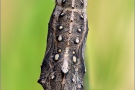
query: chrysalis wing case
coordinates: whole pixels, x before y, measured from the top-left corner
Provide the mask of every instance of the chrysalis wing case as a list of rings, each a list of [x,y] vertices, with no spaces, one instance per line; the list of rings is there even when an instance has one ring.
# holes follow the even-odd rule
[[[41,70],[40,79],[37,81],[43,86],[44,90],[83,90],[83,79],[85,71],[84,58],[84,52],[86,39],[88,31],[88,26],[86,12],[86,8],[87,0],[56,0],[56,4],[51,17],[50,20],[48,28],[50,30],[48,31],[47,46],[45,56],[43,62],[41,66]]]

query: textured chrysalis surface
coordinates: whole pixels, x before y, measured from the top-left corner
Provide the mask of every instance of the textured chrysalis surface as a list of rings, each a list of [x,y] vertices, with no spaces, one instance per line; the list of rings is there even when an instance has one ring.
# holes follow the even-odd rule
[[[41,71],[40,78],[38,81],[42,86],[44,89],[45,90],[83,90],[83,78],[85,73],[84,56],[84,52],[86,39],[88,31],[87,17],[86,14],[86,6],[87,0],[56,0],[56,4],[51,17],[50,20],[48,28],[50,30],[48,31],[47,46],[45,56],[41,66]]]

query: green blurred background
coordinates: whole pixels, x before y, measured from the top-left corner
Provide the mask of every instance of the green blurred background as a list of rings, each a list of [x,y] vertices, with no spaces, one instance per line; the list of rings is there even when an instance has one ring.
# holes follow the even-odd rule
[[[85,90],[134,90],[134,0],[88,0],[88,8],[87,6],[89,25],[89,32],[87,40],[86,50],[85,57],[85,62],[87,66],[87,71],[85,75]],[[40,73],[40,65],[44,56],[46,46],[46,42],[48,27],[47,29],[50,16],[54,7],[54,0],[1,0],[1,7],[2,8],[1,15],[1,29],[2,27],[1,36],[1,67],[1,90],[43,90],[41,86],[37,83]]]

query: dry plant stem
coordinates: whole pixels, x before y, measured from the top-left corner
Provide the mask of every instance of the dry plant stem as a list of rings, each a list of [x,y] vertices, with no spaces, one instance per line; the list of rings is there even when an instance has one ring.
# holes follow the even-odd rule
[[[41,71],[40,78],[38,81],[42,86],[44,89],[45,90],[83,90],[83,78],[85,73],[84,56],[84,52],[86,39],[88,31],[88,26],[87,22],[86,9],[87,0],[56,0],[56,4],[54,10],[50,19],[48,30],[49,29],[48,33],[47,44],[47,46],[45,56],[43,62],[41,66]]]

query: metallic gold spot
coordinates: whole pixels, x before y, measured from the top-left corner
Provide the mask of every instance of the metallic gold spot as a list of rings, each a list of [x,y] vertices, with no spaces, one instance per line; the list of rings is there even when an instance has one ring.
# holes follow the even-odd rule
[[[59,59],[59,54],[56,54],[54,59],[57,60]]]
[[[62,30],[63,28],[63,26],[59,26],[59,29]]]
[[[73,62],[76,63],[77,59],[76,61],[76,56],[73,56]]]
[[[77,44],[80,42],[78,36],[75,41]]]
[[[72,5],[72,9],[74,9],[74,5]]]
[[[65,14],[64,12],[63,14],[63,10],[60,15],[62,18]]]
[[[80,17],[82,20],[84,17],[82,13]]]
[[[75,82],[75,80],[76,79],[72,78],[72,82]]]
[[[58,52],[61,52],[61,49],[58,49]]]
[[[52,74],[51,79],[54,79],[55,77],[55,75],[53,75]]]
[[[69,61],[65,60],[64,59],[62,67],[62,71],[65,75],[68,71],[68,62]]]
[[[59,35],[58,37],[58,41],[62,41],[62,35]]]
[[[82,30],[80,28],[76,31],[81,32]]]
[[[66,1],[67,0],[62,0],[62,3],[65,3]]]
[[[75,51],[71,52],[74,54],[75,54]]]

